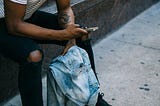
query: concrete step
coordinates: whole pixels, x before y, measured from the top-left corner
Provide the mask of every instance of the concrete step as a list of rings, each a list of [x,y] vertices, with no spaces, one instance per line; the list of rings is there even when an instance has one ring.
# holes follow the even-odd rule
[[[7,102],[2,105],[0,105],[1,106],[22,106],[21,101],[20,95],[19,94],[17,95],[16,96],[12,98]],[[43,91],[41,92],[43,92],[43,96],[44,106],[47,106],[47,78],[45,75],[42,79],[42,87]]]

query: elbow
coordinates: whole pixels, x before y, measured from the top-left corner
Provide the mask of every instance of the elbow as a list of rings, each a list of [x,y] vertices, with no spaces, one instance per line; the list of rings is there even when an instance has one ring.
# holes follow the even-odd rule
[[[62,13],[67,12],[67,13],[72,11],[71,7],[67,5],[68,6],[64,6],[60,8],[59,9],[59,13]]]
[[[14,23],[15,22],[7,24],[7,32],[12,35],[17,35],[19,31],[20,27],[19,29],[20,25],[20,24],[16,22]]]
[[[12,26],[7,26],[7,31],[9,34],[13,34],[14,35],[16,31],[15,30]]]
[[[17,25],[7,25],[7,32],[10,34],[14,35],[18,32],[17,29]]]

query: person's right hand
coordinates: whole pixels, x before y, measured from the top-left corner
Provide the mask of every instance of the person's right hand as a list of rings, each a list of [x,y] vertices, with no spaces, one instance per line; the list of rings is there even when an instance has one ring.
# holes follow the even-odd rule
[[[65,33],[62,39],[67,40],[68,40],[81,37],[84,36],[88,36],[88,32],[85,30],[81,28],[80,27],[79,25],[75,24],[71,24],[69,25],[64,29]]]

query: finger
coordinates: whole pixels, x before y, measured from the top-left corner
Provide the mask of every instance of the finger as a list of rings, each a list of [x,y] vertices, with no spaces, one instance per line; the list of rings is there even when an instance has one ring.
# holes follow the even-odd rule
[[[71,46],[67,46],[67,48],[66,46],[61,54],[63,57],[65,55],[70,47],[73,47]]]
[[[67,53],[67,49],[65,48],[61,54],[63,56]]]
[[[66,46],[61,54],[61,55],[65,55],[67,53],[68,49],[75,45],[74,43],[67,43]]]
[[[80,25],[79,24],[75,24],[73,25],[77,28],[80,28]]]
[[[61,54],[61,55],[65,55],[66,54],[68,50],[71,46],[66,46]]]
[[[79,28],[81,36],[82,35],[88,35],[89,34],[85,29]]]

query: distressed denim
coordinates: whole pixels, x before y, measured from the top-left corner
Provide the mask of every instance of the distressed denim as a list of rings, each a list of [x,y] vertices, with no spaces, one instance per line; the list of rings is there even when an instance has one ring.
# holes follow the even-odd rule
[[[87,53],[85,50],[77,46],[72,46],[64,56],[58,56],[57,58],[53,59],[49,66],[50,70],[48,71],[50,72],[49,77],[48,77],[55,94],[56,103],[55,104],[59,106],[82,106],[86,105],[91,106],[95,106],[97,100],[99,89],[99,84],[95,75],[91,67],[90,61]]]

